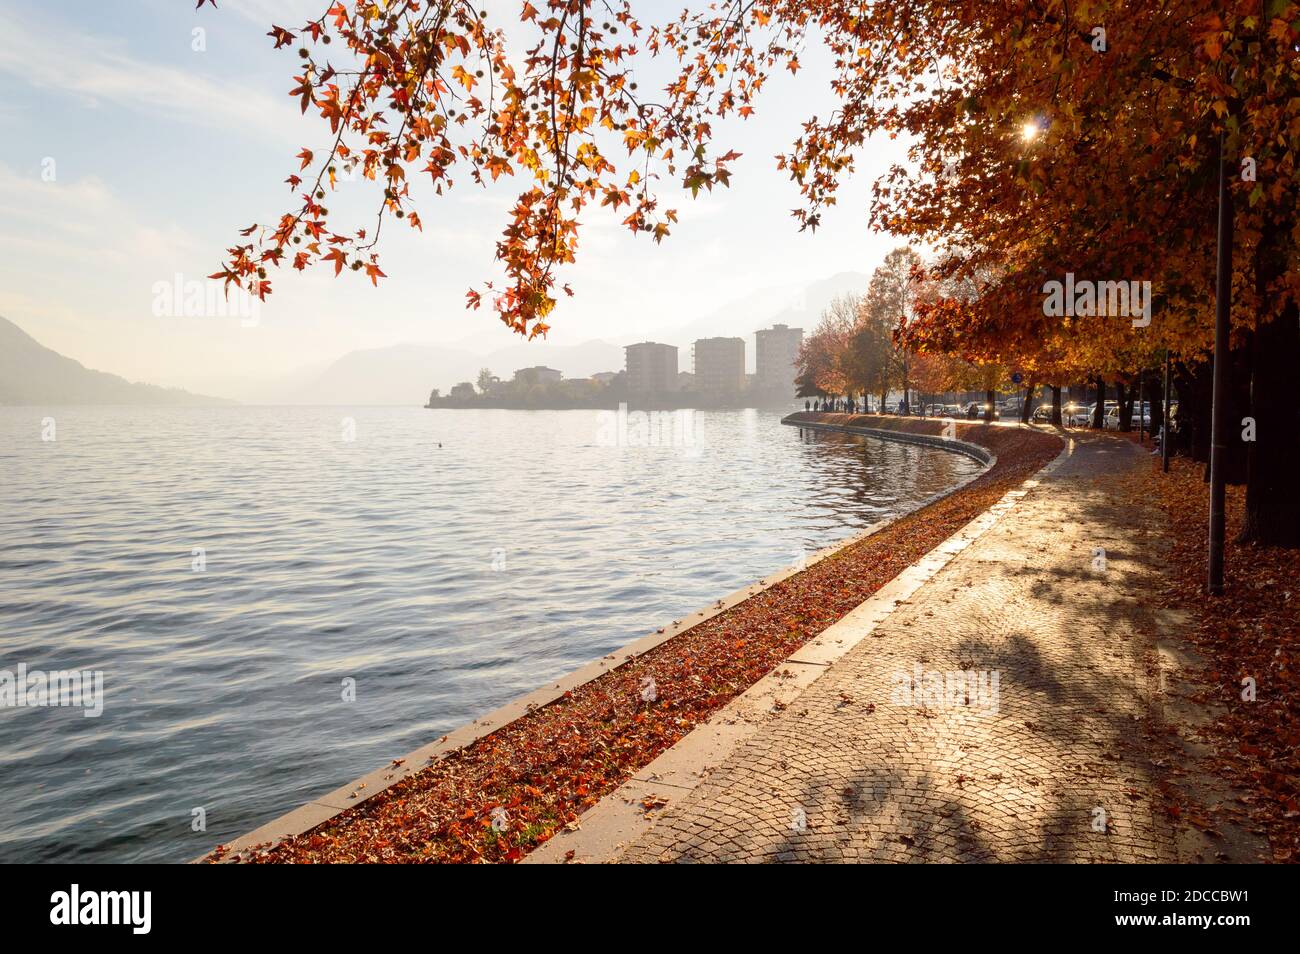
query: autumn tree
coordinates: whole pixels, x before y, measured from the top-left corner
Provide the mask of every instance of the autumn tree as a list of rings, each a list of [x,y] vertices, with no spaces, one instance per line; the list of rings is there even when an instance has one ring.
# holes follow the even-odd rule
[[[809,384],[808,393],[840,395],[848,393],[852,384],[851,350],[849,344],[856,325],[860,307],[860,298],[854,295],[836,296],[822,313],[814,330],[803,342],[796,360],[799,379]]]
[[[866,321],[877,327],[888,329],[894,341],[890,355],[892,366],[889,378],[897,381],[903,393],[903,402],[910,407],[909,348],[905,338],[899,336],[915,319],[917,312],[917,276],[922,264],[920,256],[909,247],[899,247],[888,253],[881,265],[874,270],[863,305]]]
[[[376,245],[387,220],[423,228],[411,188],[417,178],[438,195],[455,185],[513,179],[520,188],[495,249],[506,279],[468,292],[471,307],[487,300],[500,318],[522,335],[544,334],[563,286],[556,273],[578,253],[580,222],[590,207],[608,208],[631,231],[662,241],[677,217],[656,198],[656,185],[671,178],[696,193],[729,183],[733,152],[713,143],[718,119],[752,114],[772,70],[797,68],[805,45],[820,42],[834,61],[833,108],[810,116],[778,162],[799,190],[798,225],[814,229],[871,136],[909,136],[910,160],[873,184],[872,227],[939,249],[943,279],[978,279],[979,295],[932,311],[931,325],[945,322],[962,358],[983,366],[1046,365],[1130,380],[1167,349],[1191,377],[1205,367],[1212,327],[1214,229],[1220,142],[1235,210],[1233,357],[1258,437],[1248,447],[1248,539],[1300,545],[1300,497],[1290,489],[1300,462],[1300,430],[1291,371],[1300,360],[1300,241],[1296,158],[1300,153],[1300,7],[1292,0],[1148,0],[1030,3],[1025,0],[877,0],[873,3],[728,0],[648,28],[622,3],[563,0],[519,4],[520,28],[531,37],[521,57],[512,57],[503,31],[471,5],[453,0],[347,0],[296,29],[272,26],[274,45],[298,52],[292,96],[329,126],[324,146],[304,149],[287,183],[295,198],[288,212],[248,228],[217,276],[265,297],[271,268],[321,265],[382,279]],[[1053,314],[1044,308],[1044,284],[1070,274],[1093,280],[1150,282],[1150,323],[1132,324],[1129,315]],[[327,201],[341,174],[374,180],[381,199],[375,221],[361,228],[332,226]],[[633,67],[650,57],[667,58],[674,74],[657,92],[639,90]]]
[[[853,389],[864,394],[878,395],[882,410],[886,402],[888,394],[898,379],[896,350],[892,332],[893,328],[888,316],[867,308],[865,301],[859,301],[855,325],[847,345],[848,351],[845,360],[847,377]]]

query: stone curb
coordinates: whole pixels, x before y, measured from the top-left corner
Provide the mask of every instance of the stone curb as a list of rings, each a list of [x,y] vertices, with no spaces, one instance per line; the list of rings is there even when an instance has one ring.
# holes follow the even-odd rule
[[[881,439],[895,442],[940,448],[965,455],[991,467],[997,459],[984,447],[954,438],[894,431],[867,427],[858,425],[830,424],[799,419],[796,413],[782,419],[782,424],[817,430],[836,431],[875,437]]]
[[[584,814],[575,828],[561,831],[524,857],[523,864],[607,863],[616,861],[626,845],[655,825],[654,806],[686,797],[774,715],[791,704],[835,663],[868,636],[954,558],[994,526],[1044,478],[1049,478],[1071,454],[1074,446],[1067,440],[1060,454],[1031,477],[902,572],[847,615],[798,649],[774,670],[696,728]],[[821,424],[820,429],[856,432],[873,429]],[[786,420],[792,426],[809,426],[804,422]],[[941,446],[950,447],[953,442],[940,438]]]

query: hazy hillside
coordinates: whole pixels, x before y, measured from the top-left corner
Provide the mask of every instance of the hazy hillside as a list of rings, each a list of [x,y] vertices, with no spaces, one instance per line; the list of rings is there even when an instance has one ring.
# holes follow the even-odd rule
[[[292,404],[421,404],[435,387],[446,393],[454,383],[476,380],[479,369],[485,367],[507,381],[516,369],[543,364],[561,371],[565,377],[586,377],[598,372],[622,370],[624,359],[623,348],[597,340],[577,345],[561,346],[539,341],[512,344],[483,355],[455,347],[406,343],[383,348],[350,352],[307,381],[281,393],[279,399]]]
[[[477,328],[469,336],[452,344],[405,343],[350,352],[325,366],[305,367],[271,381],[241,381],[221,389],[249,403],[344,405],[410,405],[424,402],[434,387],[446,394],[455,383],[475,380],[483,367],[507,381],[516,369],[543,364],[561,371],[566,378],[579,378],[605,371],[624,369],[624,345],[643,338],[612,335],[612,341],[596,339],[573,345],[560,345],[541,340],[527,341],[512,337],[500,327]],[[754,330],[779,322],[803,328],[809,334],[834,296],[850,292],[864,293],[869,280],[866,274],[844,272],[804,287],[758,288],[724,307],[669,330],[651,333],[649,338],[679,347],[679,368],[684,371],[691,369],[691,345],[695,339],[713,336],[737,336],[745,338],[748,369],[754,370]]]
[[[90,369],[41,345],[12,322],[0,317],[0,405],[54,405],[123,404],[146,405],[215,404],[230,403],[219,399],[193,394],[182,390],[130,382],[116,375]]]
[[[484,352],[479,347],[501,335],[482,332],[457,345],[402,344],[347,353],[324,370],[248,395],[250,399],[299,404],[408,404],[424,401],[433,387],[445,393],[458,381],[475,381],[480,368],[486,367],[507,381],[516,369],[542,364],[561,371],[566,378],[586,377],[601,371],[618,371],[624,368],[623,344],[638,339],[592,340],[576,345],[557,345],[544,341],[519,341]],[[803,288],[757,290],[719,310],[674,329],[651,335],[652,339],[679,346],[680,370],[690,370],[690,346],[697,338],[713,336],[739,336],[745,338],[749,370],[754,366],[754,330],[781,322],[811,331],[833,297],[849,292],[865,292],[869,280],[866,274],[849,272],[836,275]]]
[[[864,273],[844,272],[803,287],[768,288],[756,291],[711,313],[672,330],[653,336],[655,340],[679,346],[679,367],[683,370],[690,370],[690,346],[695,339],[716,336],[745,338],[747,367],[752,373],[755,365],[755,331],[779,323],[803,328],[806,337],[815,328],[822,312],[836,296],[851,293],[865,294],[870,278]]]

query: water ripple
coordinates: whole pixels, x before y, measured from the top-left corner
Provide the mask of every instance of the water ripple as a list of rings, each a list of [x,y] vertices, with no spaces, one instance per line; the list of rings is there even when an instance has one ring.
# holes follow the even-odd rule
[[[55,409],[2,408],[0,423],[0,669],[102,669],[106,710],[97,720],[71,708],[0,709],[0,766],[8,783],[0,807],[0,861],[172,861],[192,857],[527,691],[832,542],[899,513],[975,471],[974,463],[936,450],[783,428],[776,413],[697,412],[698,447],[605,447],[595,412],[434,411],[384,408]],[[57,443],[39,440],[44,416],[57,419]],[[207,832],[190,830],[195,808],[206,810]],[[355,420],[356,441],[342,440],[342,417]],[[343,680],[355,680],[356,701],[343,702]],[[193,571],[194,548],[202,548],[207,567]]]

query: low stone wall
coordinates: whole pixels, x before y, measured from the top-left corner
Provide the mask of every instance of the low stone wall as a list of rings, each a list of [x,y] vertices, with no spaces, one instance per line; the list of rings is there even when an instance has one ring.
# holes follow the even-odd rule
[[[810,412],[798,412],[782,419],[783,424],[816,430],[841,432],[862,435],[902,443],[934,447],[968,456],[985,465],[992,465],[997,459],[987,449],[978,445],[952,437],[902,430],[885,429],[856,424],[827,422],[817,418],[824,416]],[[923,421],[914,421],[918,424],[927,423]]]

